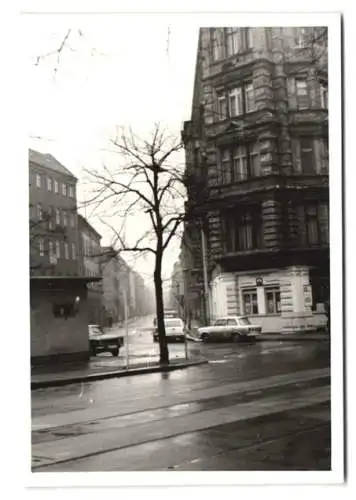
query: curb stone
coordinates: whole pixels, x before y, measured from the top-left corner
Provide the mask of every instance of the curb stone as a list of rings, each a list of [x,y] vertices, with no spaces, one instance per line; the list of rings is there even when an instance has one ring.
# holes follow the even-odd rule
[[[180,363],[163,366],[158,365],[149,367],[134,368],[127,370],[114,371],[110,372],[95,373],[91,374],[74,376],[63,379],[52,379],[40,381],[36,380],[31,381],[31,390],[34,390],[42,388],[57,387],[68,385],[80,382],[87,382],[103,380],[113,378],[117,378],[135,375],[155,373],[172,371],[209,363],[208,360],[200,360],[184,363]]]

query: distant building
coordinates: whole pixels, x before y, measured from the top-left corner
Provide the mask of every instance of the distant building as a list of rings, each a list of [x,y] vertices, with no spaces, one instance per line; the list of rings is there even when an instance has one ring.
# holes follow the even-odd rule
[[[128,318],[147,315],[153,312],[152,293],[146,286],[142,277],[138,273],[131,269],[124,259],[111,247],[102,247],[101,265],[103,296],[103,304],[105,311],[106,322],[122,322],[125,318],[125,311],[124,306],[126,301]]]
[[[30,215],[29,219],[30,275],[31,363],[42,363],[72,359],[89,359],[88,321],[89,317],[88,290],[89,282],[100,281],[100,276],[90,276],[86,278],[82,276],[82,261],[80,256],[76,193],[77,178],[50,154],[44,154],[29,150],[29,189]]]
[[[102,251],[100,243],[101,241],[101,236],[85,218],[79,214],[78,217],[79,243],[80,266],[82,276],[87,277],[101,277],[101,269]],[[102,305],[103,293],[102,280],[87,283],[89,317],[88,319],[90,324],[103,324],[103,303]]]
[[[171,286],[169,303],[169,307],[175,310],[180,317],[185,317],[185,300],[184,279],[180,259],[174,264],[173,271],[171,281]]]
[[[30,213],[30,269],[31,275],[42,276],[80,276],[79,244],[77,214],[76,186],[77,180],[73,174],[50,154],[43,154],[36,151],[29,150],[29,191]]]

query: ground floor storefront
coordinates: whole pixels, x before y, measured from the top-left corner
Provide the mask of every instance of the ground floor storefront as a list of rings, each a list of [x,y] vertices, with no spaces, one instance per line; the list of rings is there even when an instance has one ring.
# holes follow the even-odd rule
[[[260,269],[255,271],[227,272],[218,271],[213,275],[209,285],[210,299],[210,320],[223,316],[232,315],[246,315],[253,318],[254,323],[260,324],[264,333],[282,332],[286,333],[291,332],[325,329],[327,324],[327,317],[325,313],[325,304],[328,291],[328,279],[319,275],[315,276],[313,269],[307,266],[291,266],[278,269]]]

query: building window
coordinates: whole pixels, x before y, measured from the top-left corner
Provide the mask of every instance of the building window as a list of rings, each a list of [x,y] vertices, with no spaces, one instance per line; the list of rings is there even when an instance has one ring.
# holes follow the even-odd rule
[[[247,163],[246,148],[241,146],[237,148],[233,149],[232,155],[233,171],[233,180],[236,182],[247,179]]]
[[[251,147],[250,152],[250,162],[251,176],[253,177],[260,176],[261,174],[261,170],[260,149],[260,143],[256,143]]]
[[[59,194],[57,193],[59,193],[59,184],[57,180],[54,180],[54,189],[55,193]]]
[[[220,90],[216,92],[217,104],[217,114],[218,120],[225,120],[228,116],[232,118],[238,116],[255,111],[256,106],[255,105],[254,92],[252,83],[248,82],[246,84],[230,89],[227,94],[228,96],[228,102],[226,98],[226,90]]]
[[[222,28],[216,28],[218,29],[213,29],[212,36],[212,51],[213,61],[218,61],[224,58],[224,33]]]
[[[36,186],[37,188],[41,188],[41,176],[40,174],[36,174]]]
[[[64,242],[64,251],[65,259],[69,259],[69,246],[67,242]]]
[[[44,252],[44,242],[43,238],[39,238],[38,243],[39,241],[39,254],[42,258],[43,257],[45,253]]]
[[[65,197],[67,194],[67,185],[64,183],[62,183],[62,193]]]
[[[328,146],[327,140],[323,139],[321,139],[319,145],[320,156],[321,164],[321,173],[323,173],[328,172],[329,168]]]
[[[267,287],[265,288],[265,292],[266,310],[267,314],[279,314],[281,311],[281,306],[280,291],[279,287]]]
[[[53,212],[53,208],[51,207],[49,207],[48,212],[48,225],[49,229],[54,229]]]
[[[253,28],[245,28],[245,32],[246,46],[247,50],[249,48],[253,48]]]
[[[317,205],[310,205],[306,207],[305,212],[306,225],[307,239],[308,246],[313,246],[318,245],[319,241],[319,233],[317,213]]]
[[[296,85],[296,89],[297,105],[298,109],[305,109],[309,108],[309,98],[307,80],[305,79],[296,79],[295,83]]]
[[[231,56],[239,52],[241,44],[240,41],[240,36],[239,29],[237,28],[227,28],[226,36],[227,40],[227,56]]]
[[[56,257],[59,259],[61,256],[60,245],[60,241],[57,240],[55,243],[56,245]]]
[[[272,28],[265,28],[266,46],[267,50],[270,51],[272,50]]]
[[[236,252],[261,248],[263,247],[263,230],[261,212],[260,206],[256,206],[243,213],[237,208],[235,212],[229,214],[225,220],[226,248],[226,252]]]
[[[67,218],[67,214],[64,210],[62,213],[63,222],[63,226],[67,226],[68,223]]]
[[[295,44],[297,48],[303,48],[307,46],[308,46],[309,38],[308,33],[308,29],[304,27],[299,27],[301,28],[294,28],[294,36]]]
[[[58,225],[60,225],[61,224],[60,211],[59,209],[55,209],[56,223]]]
[[[39,221],[43,220],[43,209],[41,204],[38,204],[37,207],[37,217]]]
[[[71,227],[75,227],[75,216],[74,214],[70,214],[70,223]]]
[[[224,150],[220,150],[218,156],[219,181],[219,183],[224,184],[232,183],[231,182],[231,161],[230,152],[229,148]]]
[[[253,288],[251,289],[246,289],[242,290],[242,295],[243,313],[247,315],[254,315],[258,314],[257,289]]]
[[[316,204],[311,204],[305,207],[305,223],[306,231],[307,245],[311,247],[321,245],[319,244],[325,245],[329,244],[329,214],[328,205],[323,203],[314,203]]]
[[[321,108],[326,109],[328,108],[328,88],[326,84],[325,83],[321,83],[320,86],[320,92]]]
[[[243,114],[242,88],[240,86],[239,88],[235,88],[229,91],[229,115],[230,117],[234,117]]]
[[[47,177],[47,187],[48,191],[52,191],[52,179],[49,177]]]
[[[49,240],[48,244],[49,250],[49,257],[50,261],[52,261],[54,256],[54,254],[53,241]]]
[[[76,247],[75,243],[72,243],[71,247],[72,249],[72,259],[75,260],[76,260],[77,257],[76,252]]]
[[[245,112],[247,113],[251,112],[255,110],[254,92],[252,83],[249,83],[245,85]]]
[[[312,174],[316,172],[315,165],[315,160],[313,144],[313,140],[308,138],[301,138],[300,141],[300,157],[302,172],[306,174]]]
[[[220,91],[218,92],[217,93],[217,108],[218,120],[222,121],[227,119],[227,107],[226,96],[224,91]]]
[[[68,193],[69,197],[75,198],[74,197],[74,187],[70,185],[68,188]]]
[[[319,230],[320,240],[321,244],[325,244],[325,245],[329,244],[329,208],[327,204],[323,203],[319,203],[318,206],[318,214]]]

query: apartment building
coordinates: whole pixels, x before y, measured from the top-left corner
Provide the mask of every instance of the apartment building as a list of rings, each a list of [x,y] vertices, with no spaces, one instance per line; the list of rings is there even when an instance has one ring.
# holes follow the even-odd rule
[[[184,124],[183,136],[186,154],[186,171],[192,180],[188,192],[187,213],[191,217],[185,228],[182,249],[182,268],[184,272],[186,293],[193,296],[188,307],[206,320],[230,314],[246,314],[262,325],[264,331],[290,331],[314,329],[325,324],[324,304],[329,301],[329,196],[327,27],[221,27],[200,29],[191,119]]]
[[[38,276],[49,276],[53,275],[62,276],[79,276],[80,270],[76,190],[77,179],[71,172],[50,154],[45,154],[29,150],[29,184],[30,218],[30,274]]]

